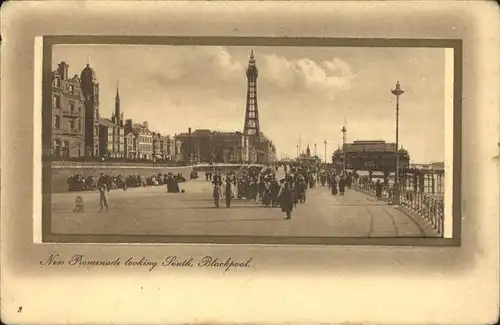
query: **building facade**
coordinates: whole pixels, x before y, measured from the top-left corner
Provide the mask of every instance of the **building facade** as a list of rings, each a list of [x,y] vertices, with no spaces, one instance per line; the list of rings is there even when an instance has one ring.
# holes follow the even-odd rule
[[[52,155],[58,157],[65,157],[72,158],[85,156],[85,105],[80,80],[77,75],[70,78],[68,73],[69,65],[62,61],[52,75]]]
[[[164,136],[159,133],[157,133],[153,132],[153,153],[154,159],[168,160],[172,160],[171,140],[169,136]]]
[[[120,159],[127,158],[126,150],[125,129],[123,114],[120,110],[120,100],[118,87],[115,98],[115,110],[110,119],[100,118],[99,128],[100,150],[100,156],[102,157]]]
[[[133,131],[129,131],[129,132],[125,134],[125,155],[127,159],[137,159],[138,156],[137,151],[137,139]]]
[[[240,132],[214,132],[212,138],[212,149],[214,161],[218,163],[241,163],[248,162],[249,158],[248,145],[248,137]]]
[[[99,133],[99,124],[100,120],[99,107],[99,86],[95,72],[88,63],[87,66],[82,70],[80,78],[85,109],[85,127],[84,131],[85,135],[85,150],[86,156],[94,157],[98,157],[101,151],[99,146],[100,142]]]
[[[213,131],[206,129],[192,131],[176,135],[175,140],[179,149],[180,160],[188,162],[199,163],[241,163],[249,161],[248,142],[248,137],[241,132],[225,132]]]
[[[381,172],[394,171],[396,168],[396,143],[387,143],[381,140],[363,140],[345,144],[346,161],[345,162],[346,169],[351,169],[373,171],[383,171]],[[339,147],[334,153],[332,157],[332,162],[339,169],[343,168],[344,162],[344,151]],[[403,149],[398,150],[399,168],[408,168],[410,159],[408,152]]]
[[[165,145],[163,151],[164,149],[164,156],[169,160],[174,160],[173,154],[174,150],[173,151],[174,142],[171,136],[169,135],[166,136],[162,138],[164,138],[164,143]]]
[[[153,133],[149,130],[147,121],[140,124],[136,124],[138,123],[132,125],[132,131],[136,139],[137,159],[149,160],[153,160],[154,153],[153,146]]]

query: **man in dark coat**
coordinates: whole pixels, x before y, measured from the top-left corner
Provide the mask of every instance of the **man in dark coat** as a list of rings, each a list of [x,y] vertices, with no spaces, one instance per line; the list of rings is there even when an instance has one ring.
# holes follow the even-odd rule
[[[276,207],[277,203],[278,194],[280,190],[280,186],[276,179],[274,177],[271,182],[271,203],[273,207]]]
[[[279,199],[282,211],[286,213],[286,220],[290,220],[294,204],[294,193],[288,182],[285,182],[284,187],[283,187],[279,196],[280,197]]]
[[[341,196],[343,196],[345,192],[345,188],[346,184],[345,176],[342,176],[339,181],[339,192]]]
[[[380,181],[380,179],[378,179],[376,183],[376,196],[379,200],[381,198],[382,192],[382,185]]]

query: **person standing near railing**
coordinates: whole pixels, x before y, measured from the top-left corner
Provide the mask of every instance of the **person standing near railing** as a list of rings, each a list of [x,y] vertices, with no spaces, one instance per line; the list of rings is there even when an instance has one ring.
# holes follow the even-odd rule
[[[379,199],[380,201],[382,194],[382,185],[380,181],[380,180],[379,178],[376,182],[375,191],[376,189],[376,195],[377,199]]]

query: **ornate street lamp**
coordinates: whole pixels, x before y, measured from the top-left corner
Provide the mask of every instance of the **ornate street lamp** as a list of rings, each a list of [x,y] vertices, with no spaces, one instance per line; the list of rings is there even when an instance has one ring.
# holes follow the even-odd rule
[[[343,157],[343,164],[342,169],[343,167],[343,172],[346,173],[346,162],[347,158],[346,147],[346,134],[347,130],[345,126],[345,124],[341,130],[341,131],[343,134],[343,145],[342,149]]]
[[[393,204],[399,205],[400,201],[399,175],[399,151],[398,153],[399,145],[399,97],[403,94],[405,90],[401,89],[399,81],[397,81],[396,88],[390,91],[392,94],[396,96],[396,149],[395,147],[396,163],[395,176],[394,191]]]
[[[326,157],[327,149],[327,142],[328,141],[324,140],[324,152],[325,166],[327,163],[327,155]]]

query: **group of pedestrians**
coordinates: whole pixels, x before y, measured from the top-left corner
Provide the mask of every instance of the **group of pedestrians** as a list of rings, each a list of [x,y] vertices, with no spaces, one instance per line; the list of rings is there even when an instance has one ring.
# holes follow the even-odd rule
[[[168,193],[180,193],[181,191],[179,186],[179,182],[184,182],[185,178],[181,174],[175,175],[171,173],[164,174],[159,174],[151,176],[144,181],[140,175],[133,175],[129,176],[129,179],[137,180],[141,186],[154,185],[166,185]],[[108,193],[112,189],[120,188],[126,191],[128,186],[126,182],[121,183],[120,187],[117,187],[116,183],[113,178],[100,172],[100,176],[94,186],[98,190],[100,199],[100,208],[99,212],[109,211],[108,197]]]
[[[306,192],[308,187],[312,188],[316,186],[316,178],[314,175],[315,171],[299,166],[295,166],[285,171],[285,177],[279,180],[276,176],[275,169],[270,167],[261,169],[257,168],[247,170],[238,175],[235,173],[229,173],[223,178],[218,169],[211,175],[206,177],[207,180],[211,179],[213,186],[213,194],[214,204],[216,208],[220,208],[220,200],[225,199],[226,207],[230,209],[232,200],[236,198],[241,199],[253,200],[255,203],[262,204],[266,207],[274,208],[279,207],[286,215],[286,219],[291,219],[292,212],[297,203],[306,203]]]

